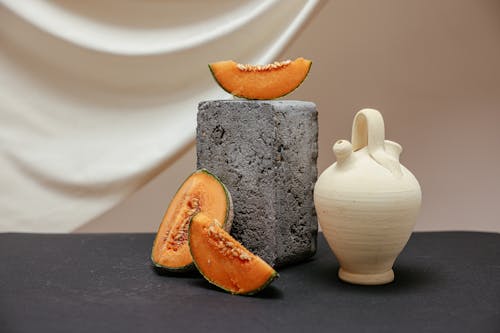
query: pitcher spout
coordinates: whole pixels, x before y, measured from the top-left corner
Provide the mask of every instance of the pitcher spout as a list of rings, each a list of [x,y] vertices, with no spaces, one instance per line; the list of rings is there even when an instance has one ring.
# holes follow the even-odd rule
[[[387,154],[388,154],[396,160],[399,161],[400,154],[402,153],[402,149],[401,145],[395,142],[389,140],[385,140],[384,143],[384,147]]]
[[[333,149],[333,151],[336,157],[338,167],[343,167],[348,164],[348,162],[350,159],[353,151],[352,146],[352,145],[349,141],[345,140],[339,140],[334,144]]]

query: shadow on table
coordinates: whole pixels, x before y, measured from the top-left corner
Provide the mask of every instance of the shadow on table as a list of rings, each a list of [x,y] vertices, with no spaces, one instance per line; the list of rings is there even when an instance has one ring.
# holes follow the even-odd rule
[[[194,268],[188,271],[182,272],[175,272],[169,271],[163,268],[151,265],[151,269],[157,274],[161,276],[173,277],[178,278],[196,278],[201,277],[201,274]]]
[[[170,277],[175,278],[186,278],[190,280],[188,283],[195,287],[202,288],[228,294],[227,292],[205,280],[198,270],[194,269],[189,271],[183,272],[175,272],[169,271],[163,268],[151,265],[151,270],[156,274],[160,276]],[[279,299],[283,298],[283,294],[281,290],[272,285],[270,285],[263,290],[251,296],[255,298],[268,299]]]
[[[435,286],[442,281],[442,276],[440,272],[435,270],[432,270],[426,267],[411,267],[403,265],[396,265],[394,268],[395,278],[394,282],[388,285],[391,286],[395,287],[393,288],[410,290],[411,289],[419,289],[424,287]]]
[[[255,298],[264,299],[283,299],[283,294],[281,290],[272,285],[270,285],[263,290],[255,294],[249,297]],[[190,282],[190,284],[196,287],[203,288],[219,292],[225,294],[230,294],[223,290],[203,279],[201,280],[195,280]]]

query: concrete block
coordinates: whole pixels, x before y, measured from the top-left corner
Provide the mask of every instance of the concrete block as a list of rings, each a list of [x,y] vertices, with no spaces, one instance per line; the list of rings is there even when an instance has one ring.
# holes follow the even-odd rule
[[[229,100],[203,101],[198,106],[197,127],[197,168],[205,168],[217,175],[229,189],[233,198],[234,206],[234,218],[231,234],[250,250],[275,267],[299,262],[313,255],[316,251],[317,221],[313,200],[313,189],[317,176],[317,142],[318,130],[316,105],[310,102],[281,100],[265,101]]]

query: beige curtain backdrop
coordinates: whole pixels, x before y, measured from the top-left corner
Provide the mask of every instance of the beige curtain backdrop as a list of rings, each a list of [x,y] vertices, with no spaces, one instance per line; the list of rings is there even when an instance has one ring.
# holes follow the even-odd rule
[[[280,54],[316,10],[320,0],[194,0],[186,1],[96,0],[76,1],[54,0],[0,0],[0,232],[70,232],[114,207],[160,173],[192,142],[195,132],[197,105],[200,100],[232,97],[214,83],[207,68],[207,63],[225,58],[234,58],[246,63],[271,62]]]
[[[403,145],[402,163],[415,173],[421,184],[423,191],[423,206],[416,230],[479,230],[500,232],[499,206],[500,196],[500,0],[406,0],[402,1],[386,0],[337,0],[327,1],[320,12],[282,55],[282,59],[303,56],[315,61],[307,81],[289,98],[315,101],[320,113],[320,149],[318,167],[320,172],[335,160],[330,148],[336,139],[350,139],[352,119],[356,111],[364,107],[378,108],[385,117],[387,138]],[[181,182],[195,167],[195,145],[187,150],[159,176],[117,207],[79,229],[80,232],[102,232],[155,231],[172,196]]]

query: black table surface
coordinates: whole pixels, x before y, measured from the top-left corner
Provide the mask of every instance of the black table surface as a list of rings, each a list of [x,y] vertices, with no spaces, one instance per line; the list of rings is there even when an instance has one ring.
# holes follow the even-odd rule
[[[395,265],[396,280],[392,283],[382,286],[356,286],[341,282],[337,277],[338,263],[320,234],[318,253],[310,261],[279,270],[280,278],[262,292],[254,296],[234,296],[221,291],[209,284],[197,273],[185,275],[159,275],[151,266],[149,255],[154,235],[150,234],[24,234],[12,233],[0,234],[0,332],[154,332],[225,332],[231,330],[244,332],[500,332],[500,234],[469,232],[437,232],[433,233],[414,233]]]

